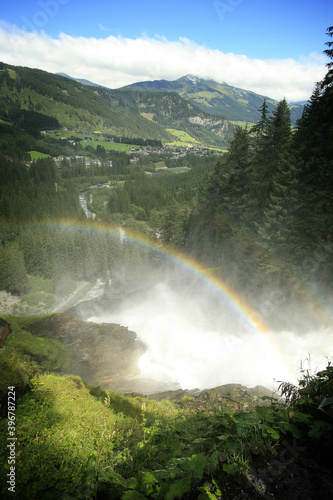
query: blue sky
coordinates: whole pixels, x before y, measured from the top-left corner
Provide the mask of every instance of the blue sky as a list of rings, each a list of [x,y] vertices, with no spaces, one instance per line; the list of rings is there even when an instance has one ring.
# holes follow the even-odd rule
[[[117,1],[59,0],[15,1],[11,2],[2,0],[0,15],[0,60],[13,64],[32,66],[54,72],[61,71],[77,77],[86,78],[114,88],[142,79],[149,80],[162,78],[174,79],[190,72],[204,78],[209,77],[276,98],[287,97],[290,101],[309,97],[316,81],[320,80],[325,73],[327,60],[322,54],[327,40],[326,29],[333,24],[333,4],[331,0],[304,1],[296,0],[171,0],[167,2],[130,0]]]

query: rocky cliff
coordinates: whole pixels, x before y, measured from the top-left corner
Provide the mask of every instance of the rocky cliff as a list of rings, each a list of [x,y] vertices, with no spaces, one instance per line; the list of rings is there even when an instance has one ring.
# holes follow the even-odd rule
[[[216,405],[235,409],[250,408],[261,403],[260,398],[265,395],[271,395],[271,391],[261,387],[249,389],[238,384],[231,384],[201,391],[197,389],[191,390],[182,390],[177,383],[158,381],[142,378],[138,365],[139,360],[146,350],[144,343],[139,339],[135,333],[120,325],[109,323],[99,324],[76,319],[73,315],[66,313],[58,313],[43,318],[30,325],[28,329],[37,336],[51,338],[57,340],[67,347],[71,354],[71,362],[66,372],[79,376],[87,383],[94,386],[100,385],[103,389],[111,389],[123,393],[147,394],[151,399],[177,401],[189,397],[192,401],[187,404],[197,410],[203,407],[208,407]]]
[[[99,324],[81,321],[68,314],[61,313],[46,317],[29,326],[29,330],[37,336],[50,338],[58,340],[70,350],[72,357],[68,372],[81,376],[84,381],[92,385],[100,385],[104,388],[127,390],[130,382],[140,376],[138,361],[146,349],[144,345],[137,337],[135,333],[122,326],[114,324]]]

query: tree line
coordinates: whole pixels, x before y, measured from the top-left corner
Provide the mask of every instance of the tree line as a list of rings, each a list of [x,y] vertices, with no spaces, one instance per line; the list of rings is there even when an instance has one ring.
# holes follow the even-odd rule
[[[262,292],[282,278],[287,289],[294,275],[319,283],[325,288],[332,288],[332,263],[330,259],[333,233],[332,207],[333,190],[332,147],[332,64],[330,61],[325,79],[317,84],[296,129],[291,128],[290,110],[285,99],[281,100],[276,109],[270,114],[265,101],[261,108],[259,122],[251,128],[237,128],[227,154],[220,157],[217,162],[214,158],[195,160],[190,171],[184,174],[173,174],[144,175],[141,167],[129,165],[128,154],[111,153],[116,161],[119,156],[119,165],[109,173],[116,183],[108,194],[107,203],[101,202],[104,211],[98,214],[106,222],[128,225],[131,229],[142,230],[162,242],[178,246],[217,271],[224,279],[232,281],[234,286],[250,294],[259,287]],[[79,221],[85,218],[78,202],[79,187],[94,175],[78,165],[74,168],[64,164],[63,171],[58,171],[51,159],[36,161],[28,169],[24,162],[24,151],[30,135],[21,130],[16,136],[13,128],[3,126],[8,140],[2,139],[0,203],[2,261],[8,263],[1,266],[0,281],[5,289],[21,292],[25,282],[23,275],[35,273],[44,277],[55,276],[61,266],[74,277],[82,279],[110,270],[112,258],[105,253],[106,244],[95,237],[94,243],[83,243],[85,237],[73,239],[69,233],[63,238],[58,233],[55,239],[48,230],[41,236],[37,229],[26,231],[25,224],[68,217]],[[15,285],[11,284],[7,269],[15,269],[10,263],[15,260],[21,264],[17,266]],[[21,144],[21,158],[11,150],[11,142],[14,150],[16,144]],[[29,248],[46,248],[37,258]],[[327,56],[333,60],[332,42],[328,42]],[[140,262],[140,258],[128,257],[128,262]],[[98,263],[86,265],[94,257]],[[327,32],[331,38],[333,29],[329,28]],[[63,260],[59,257],[63,251],[66,256]]]
[[[319,258],[318,253],[325,256],[330,247],[333,235],[332,203],[333,199],[333,139],[332,116],[333,109],[332,62],[327,65],[329,70],[323,81],[317,84],[294,131],[291,126],[290,110],[284,98],[270,116],[265,101],[260,109],[261,117],[258,123],[251,128],[238,128],[226,156],[218,161],[212,174],[206,178],[199,191],[198,202],[192,213],[187,239],[187,248],[210,266],[220,266],[220,272],[225,276],[232,276],[239,285],[252,290],[258,285],[273,284],[277,276],[289,269],[289,277],[293,272],[302,278],[314,280],[324,286],[332,287],[332,259]],[[333,52],[331,48],[324,52],[332,59]],[[326,30],[329,36],[333,36],[333,27]]]

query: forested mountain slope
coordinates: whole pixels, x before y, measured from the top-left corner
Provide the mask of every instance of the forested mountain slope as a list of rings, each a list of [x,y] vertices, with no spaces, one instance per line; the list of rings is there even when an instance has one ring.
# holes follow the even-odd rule
[[[72,79],[34,69],[11,66],[0,63],[0,119],[25,128],[32,127],[41,129],[62,127],[89,132],[97,130],[116,136],[139,137],[143,139],[156,139],[166,143],[175,139],[169,128],[187,132],[195,141],[207,146],[215,146],[221,148],[226,148],[235,128],[223,117],[218,117],[205,113],[196,106],[187,102],[176,93],[152,94],[145,92],[136,93],[113,90],[98,86],[89,86]]]
[[[102,131],[121,136],[149,138],[159,139],[165,141],[170,139],[170,135],[159,125],[117,106],[112,105],[105,95],[99,95],[99,87],[90,87],[61,76],[34,69],[12,66],[1,63],[0,68],[0,99],[1,119],[22,127],[50,128],[60,126],[89,132],[102,129]],[[35,114],[37,113],[51,118],[47,119]]]
[[[111,100],[112,104],[128,110],[135,114],[146,117],[154,123],[158,123],[167,129],[174,129],[186,132],[198,142],[205,145],[227,148],[229,141],[233,138],[234,126],[223,116],[218,116],[208,111],[203,111],[197,104],[189,102],[175,92],[154,92],[141,90],[136,92],[128,90],[108,90],[104,89],[98,91],[102,95],[104,92],[106,98]]]
[[[332,62],[327,65],[329,70],[324,80],[317,85],[295,132],[291,127],[290,110],[285,100],[281,101],[271,115],[265,101],[262,106],[260,121],[250,130],[238,128],[227,155],[217,162],[214,172],[207,178],[200,191],[197,205],[194,210],[189,235],[189,248],[195,248],[197,257],[212,266],[220,266],[221,273],[250,297],[255,297],[258,304],[263,300],[266,305],[260,305],[265,318],[280,310],[279,321],[293,313],[289,308],[291,299],[300,300],[306,296],[305,284],[328,310],[333,285],[332,250],[333,228],[333,203],[332,190],[333,182],[332,117],[333,109]],[[309,322],[303,317],[299,324],[305,329],[309,327]],[[331,49],[324,52],[332,59],[333,54]],[[331,317],[325,313],[328,324]],[[332,27],[327,32],[332,37]],[[312,308],[310,299],[307,310]]]
[[[189,102],[198,107],[204,112],[219,116],[223,116],[232,121],[240,122],[257,123],[260,117],[258,111],[265,99],[270,113],[276,108],[278,101],[258,94],[254,92],[231,86],[226,83],[218,83],[212,80],[204,80],[191,75],[187,75],[174,81],[161,80],[140,82],[124,87],[123,90],[159,92],[175,92]],[[301,117],[303,109],[302,105],[294,104],[290,106],[291,110],[291,121],[294,125],[297,119]]]
[[[17,314],[28,315],[27,301],[47,307],[47,299],[54,294],[67,295],[78,280],[91,282],[112,277],[105,300],[115,291],[128,294],[137,274],[148,287],[155,269],[168,279],[167,255],[185,256],[200,273],[188,282],[189,309],[200,329],[202,322],[193,309],[194,282],[203,290],[201,275],[206,271],[222,279],[225,290],[229,285],[235,296],[246,299],[266,326],[281,333],[296,314],[299,339],[307,346],[307,330],[327,355],[327,366],[315,373],[302,368],[297,387],[285,380],[279,387],[283,399],[258,399],[258,386],[254,392],[233,384],[183,398],[178,402],[158,401],[139,395],[125,396],[88,385],[78,375],[68,373],[72,352],[58,340],[66,334],[68,326],[61,327],[59,339],[37,336],[62,317],[57,315],[41,318],[3,315],[13,329],[0,353],[0,434],[9,444],[0,448],[1,496],[8,498],[8,490],[29,499],[175,499],[261,498],[326,500],[332,496],[332,423],[333,371],[330,358],[332,323],[333,255],[333,40],[325,51],[330,60],[326,77],[317,85],[295,132],[291,126],[290,109],[283,99],[271,113],[263,100],[257,124],[249,130],[238,127],[227,154],[188,157],[158,159],[156,148],[148,154],[149,162],[165,163],[160,173],[152,164],[147,176],[146,163],[131,163],[127,152],[112,157],[113,167],[102,164],[94,169],[66,158],[59,165],[50,158],[29,162],[26,148],[42,140],[34,125],[64,119],[80,120],[85,116],[92,127],[103,114],[90,116],[96,93],[87,93],[87,102],[74,117],[69,115],[79,108],[65,103],[67,97],[79,98],[73,86],[54,88],[61,116],[48,115],[49,95],[42,96],[42,78],[35,96],[14,68],[1,72],[5,117],[12,125],[0,123],[0,289],[23,297]],[[101,220],[86,221],[79,204],[79,193],[85,189]],[[235,346],[227,333],[225,347],[218,351],[214,342],[208,346],[218,352],[221,370]],[[97,361],[108,352],[92,332],[105,328],[85,326],[89,343],[96,343]],[[87,361],[86,349],[73,338],[74,363]],[[236,349],[239,371],[249,373],[248,358]],[[252,338],[255,351],[258,339],[269,345],[269,339],[260,329]],[[188,171],[174,175],[170,164],[183,165],[191,161]],[[48,141],[48,148],[70,148],[67,142],[56,144]],[[308,320],[311,312],[320,317],[314,328]],[[322,327],[327,333],[323,347],[318,340]],[[240,331],[239,346],[242,350],[247,331]],[[135,238],[120,237],[122,228]],[[161,307],[170,312],[167,300],[161,300]],[[186,358],[189,338],[180,353]],[[18,103],[23,97],[25,114]],[[130,346],[138,342],[132,334]],[[273,363],[267,350],[267,364]],[[223,307],[216,310],[223,318]],[[74,326],[78,321],[66,318]],[[327,34],[333,36],[333,26]]]

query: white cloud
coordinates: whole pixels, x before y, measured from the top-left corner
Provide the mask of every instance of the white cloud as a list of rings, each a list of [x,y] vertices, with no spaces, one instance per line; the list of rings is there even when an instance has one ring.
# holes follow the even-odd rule
[[[277,99],[285,97],[289,101],[307,100],[312,93],[316,82],[321,80],[326,73],[325,62],[320,54],[314,53],[297,61],[292,59],[282,60],[273,59],[267,60],[251,59],[246,56],[209,49],[185,38],[181,38],[177,41],[170,41],[162,37],[150,38],[146,36],[137,39],[133,39],[111,36],[104,38],[94,38],[74,37],[61,33],[58,38],[52,38],[41,32],[27,32],[3,22],[0,26],[0,60],[10,64],[39,68],[51,72],[64,72],[76,78],[84,78],[111,88],[116,88],[139,81],[161,79],[173,80],[190,73],[202,78],[212,79]]]

